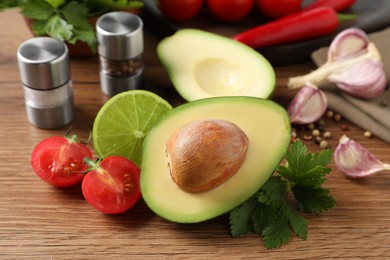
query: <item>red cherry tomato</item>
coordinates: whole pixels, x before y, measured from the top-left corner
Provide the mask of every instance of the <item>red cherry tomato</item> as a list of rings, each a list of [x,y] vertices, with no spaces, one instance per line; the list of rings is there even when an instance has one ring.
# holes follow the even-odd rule
[[[256,5],[260,13],[269,18],[275,19],[300,10],[302,4],[302,0],[256,0]]]
[[[207,4],[209,9],[213,16],[222,21],[229,22],[233,22],[238,21],[242,19],[248,15],[252,8],[255,0],[207,0]]]
[[[91,167],[91,171],[87,173],[82,183],[82,193],[89,204],[101,212],[109,214],[114,214],[121,213],[131,208],[141,197],[140,186],[140,170],[134,163],[126,158],[119,156],[110,156],[99,162],[94,162],[90,160],[86,160],[87,164]]]
[[[159,8],[163,15],[169,19],[177,21],[183,21],[188,20],[196,16],[199,12],[203,4],[203,0],[160,0],[159,3]]]
[[[68,187],[78,183],[86,176],[82,172],[88,169],[87,165],[82,162],[85,157],[92,158],[92,154],[87,145],[76,140],[77,136],[74,135],[69,137],[67,135],[64,137],[56,136],[47,138],[38,143],[32,152],[31,163],[34,172],[44,181],[58,187]]]

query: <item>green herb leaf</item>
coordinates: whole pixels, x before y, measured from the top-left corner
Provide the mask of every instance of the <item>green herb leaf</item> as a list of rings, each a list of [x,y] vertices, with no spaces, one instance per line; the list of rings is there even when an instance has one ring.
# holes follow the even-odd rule
[[[73,26],[65,21],[65,20],[61,18],[57,15],[54,15],[48,19],[45,25],[45,31],[52,37],[59,39],[63,41],[68,41],[72,39],[72,34]]]
[[[56,11],[50,4],[45,1],[40,0],[42,1],[30,1],[26,2],[22,5],[21,6],[21,13],[28,18],[36,20],[43,20],[41,21],[48,20]]]
[[[66,20],[76,28],[82,29],[86,29],[92,31],[93,31],[93,29],[89,22],[87,18],[88,13],[88,9],[85,5],[85,4],[74,2],[70,2],[70,3],[66,5],[60,10],[62,15],[64,16]]]
[[[272,176],[263,186],[260,191],[258,195],[258,201],[261,203],[275,207],[280,207],[284,201],[286,194],[287,190],[286,189],[286,183],[278,176]]]
[[[289,226],[288,215],[286,212],[288,205],[285,203],[278,209],[274,218],[270,223],[263,231],[262,233],[264,245],[269,249],[277,248],[281,246],[282,244],[286,244],[290,241],[291,237]]]
[[[18,5],[18,1],[12,0],[2,0],[0,3],[0,11],[2,11],[9,8],[17,7]]]
[[[253,228],[254,232],[261,235],[263,231],[270,223],[273,219],[274,221],[277,208],[263,204],[259,203],[258,202],[257,206],[254,211],[252,216],[252,220]]]
[[[57,8],[66,2],[64,1],[66,0],[45,0],[46,2],[50,4],[53,8]]]
[[[329,194],[329,190],[321,187],[314,187],[300,186],[298,185],[293,188],[293,192],[296,199],[299,205],[302,210],[307,213],[321,213],[328,210],[332,208],[336,205],[336,200]]]
[[[242,204],[238,207],[231,211],[229,216],[230,220],[230,230],[233,237],[239,237],[247,234],[252,231],[251,219],[255,208],[256,208],[257,201],[256,197],[252,197],[252,198]]]
[[[326,181],[325,176],[332,169],[325,167],[331,162],[332,156],[331,150],[327,149],[314,153],[308,153],[306,147],[301,140],[297,140],[290,147],[285,156],[286,164],[278,166],[276,170],[276,175],[272,176],[261,188],[255,197],[257,200],[256,204],[252,199],[241,205],[230,213],[230,219],[231,231],[234,237],[242,236],[252,231],[262,236],[265,247],[270,248],[277,248],[291,240],[291,230],[302,239],[307,239],[307,221],[293,206],[292,196],[288,196],[293,194],[300,210],[306,213],[320,213],[330,209],[336,205],[336,200],[328,193],[330,191],[320,186]]]

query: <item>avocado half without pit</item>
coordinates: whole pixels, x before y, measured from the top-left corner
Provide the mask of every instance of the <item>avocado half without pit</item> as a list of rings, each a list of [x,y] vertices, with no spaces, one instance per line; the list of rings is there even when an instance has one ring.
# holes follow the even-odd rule
[[[167,72],[175,88],[182,97],[188,101],[192,101],[204,98],[223,96],[252,96],[262,98],[269,98],[273,92],[275,85],[275,73],[269,62],[259,53],[252,48],[230,38],[213,33],[195,29],[181,29],[174,34],[162,40],[157,47],[157,53],[160,60]]]
[[[281,161],[290,142],[290,124],[288,115],[284,108],[270,100],[251,97],[215,97],[195,101],[178,106],[164,116],[147,135],[144,142],[141,182],[141,189],[144,200],[151,210],[161,217],[174,222],[185,223],[195,223],[210,219],[230,211],[254,195],[269,178]]]

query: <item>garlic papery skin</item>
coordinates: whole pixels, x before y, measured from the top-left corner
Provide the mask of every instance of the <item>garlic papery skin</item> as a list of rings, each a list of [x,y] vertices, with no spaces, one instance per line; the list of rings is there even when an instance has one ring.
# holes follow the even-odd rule
[[[390,164],[385,164],[379,160],[373,155],[364,147],[358,143],[353,140],[349,139],[345,134],[340,138],[339,143],[334,152],[334,159],[336,166],[340,172],[344,173],[348,178],[355,179],[365,178],[384,170],[390,170]]]
[[[381,64],[378,64],[378,62],[373,60],[366,60],[355,64],[339,73],[334,73],[329,75],[328,80],[336,84],[338,88],[351,95],[358,98],[367,99],[371,99],[377,97],[385,91],[387,84],[387,77],[383,72],[383,68]]]
[[[337,35],[331,43],[328,50],[327,57],[327,62],[329,63],[346,59],[359,56],[367,52],[367,48],[369,43],[369,40],[365,32],[360,29],[356,28],[350,28],[345,30],[344,30]]]
[[[327,62],[312,72],[305,75],[290,78],[287,85],[291,89],[301,88],[307,81],[311,82],[319,87],[334,84],[340,89],[347,92],[351,95],[359,98],[363,98],[367,99],[376,97],[384,91],[387,85],[386,76],[380,54],[374,43],[370,42],[364,32],[356,28],[351,28],[340,33],[332,42],[328,50],[328,58]]]
[[[319,89],[314,85],[308,82],[300,89],[294,97],[289,106],[287,110],[290,117],[290,122],[296,124],[305,124],[312,123],[316,121],[321,118],[326,111],[328,103],[327,98],[323,91]]]

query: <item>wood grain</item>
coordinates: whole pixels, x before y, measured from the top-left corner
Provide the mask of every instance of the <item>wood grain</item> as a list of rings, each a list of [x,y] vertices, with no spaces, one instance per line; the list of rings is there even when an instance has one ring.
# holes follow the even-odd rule
[[[352,181],[345,178],[331,162],[332,171],[326,184],[339,203],[334,209],[324,214],[307,217],[309,221],[309,232],[307,241],[294,237],[289,244],[275,250],[267,250],[262,245],[261,239],[255,235],[234,239],[229,236],[227,215],[203,223],[187,225],[170,223],[153,214],[141,200],[132,210],[120,215],[110,216],[102,214],[90,207],[83,198],[79,186],[68,189],[53,188],[39,180],[32,171],[29,160],[32,149],[43,138],[55,135],[62,135],[68,127],[51,131],[39,129],[29,124],[26,119],[23,96],[16,59],[18,45],[31,37],[18,10],[14,9],[0,13],[0,118],[0,259],[111,259],[116,257],[120,259],[209,259],[213,258],[232,259],[390,259],[390,175],[385,172],[364,181]],[[98,62],[96,57],[79,59],[71,58],[71,68],[77,114],[71,125],[75,133],[82,138],[88,136],[96,114],[107,99],[99,89]],[[155,50],[158,39],[146,31],[145,36],[145,88],[159,94],[175,106],[183,102],[172,86],[156,55]],[[285,88],[289,76],[306,73],[314,68],[313,64],[307,63],[276,68],[277,86],[273,99],[286,105],[295,94]],[[369,139],[363,137],[363,130],[345,121],[341,121],[349,126],[348,135],[365,146],[381,160],[390,162],[390,145],[374,137]],[[327,118],[326,129],[332,132],[333,136],[330,140],[330,146],[334,148],[343,132],[337,123]],[[317,150],[318,146],[306,140],[310,150]]]

